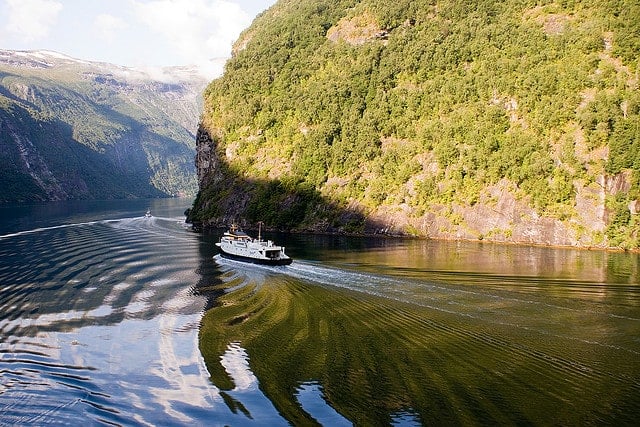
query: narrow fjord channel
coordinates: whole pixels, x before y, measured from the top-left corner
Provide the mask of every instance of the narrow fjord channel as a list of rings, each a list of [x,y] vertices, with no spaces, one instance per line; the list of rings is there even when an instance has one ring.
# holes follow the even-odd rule
[[[275,235],[295,260],[290,266],[262,267],[219,258],[214,244],[220,235],[194,233],[183,223],[187,200],[173,199],[142,202],[59,204],[53,216],[50,206],[2,209],[3,225],[0,234],[0,425],[38,425],[86,423],[116,425],[472,425],[500,424],[567,425],[633,425],[640,415],[640,259],[637,254],[469,243],[302,235]],[[148,207],[154,217],[143,218]]]

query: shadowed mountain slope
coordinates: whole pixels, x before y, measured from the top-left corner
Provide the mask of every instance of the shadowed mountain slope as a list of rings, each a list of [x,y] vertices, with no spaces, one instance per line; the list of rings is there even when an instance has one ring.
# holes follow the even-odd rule
[[[156,197],[195,194],[197,187],[193,162],[195,139],[195,123],[201,110],[200,93],[206,82],[195,71],[184,68],[163,69],[163,74],[153,77],[148,73],[109,64],[81,61],[52,52],[19,52],[2,50],[0,54],[0,156],[3,165],[0,176],[4,189],[0,202],[79,199],[102,199]]]

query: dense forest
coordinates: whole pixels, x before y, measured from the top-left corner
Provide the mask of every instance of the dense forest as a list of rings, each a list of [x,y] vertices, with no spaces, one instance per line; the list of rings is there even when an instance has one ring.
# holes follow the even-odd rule
[[[201,131],[205,136],[198,153],[212,153],[216,160],[199,164],[200,192],[190,217],[194,221],[212,224],[233,216],[285,229],[364,231],[371,220],[402,233],[434,237],[454,237],[525,242],[526,228],[550,226],[565,237],[531,242],[585,246],[636,248],[640,245],[640,92],[637,85],[640,62],[640,3],[632,1],[582,0],[482,0],[471,2],[460,0],[280,0],[241,35],[222,76],[207,87]],[[488,212],[508,218],[494,222]],[[229,201],[242,195],[247,198],[240,204]],[[343,215],[348,209],[361,215]],[[505,194],[514,200],[505,205]]]

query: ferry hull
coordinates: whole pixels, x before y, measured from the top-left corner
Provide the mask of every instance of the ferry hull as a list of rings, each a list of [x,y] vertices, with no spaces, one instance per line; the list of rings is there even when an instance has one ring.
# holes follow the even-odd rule
[[[223,257],[229,259],[251,263],[256,264],[277,266],[288,265],[292,263],[292,259],[290,258],[265,259],[248,257],[229,253],[224,251],[222,248],[219,248],[220,254]]]

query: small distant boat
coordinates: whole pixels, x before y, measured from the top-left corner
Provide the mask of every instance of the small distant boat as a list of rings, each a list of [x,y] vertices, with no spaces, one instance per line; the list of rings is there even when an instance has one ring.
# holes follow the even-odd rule
[[[152,216],[150,210],[147,210],[144,216],[146,218],[151,218]]]
[[[228,231],[224,233],[220,240],[216,245],[220,250],[220,255],[226,258],[258,264],[271,265],[288,265],[292,263],[292,259],[285,254],[285,248],[275,244],[272,240],[263,241],[261,238],[261,227],[259,227],[258,239],[252,238],[236,225],[232,225]]]

